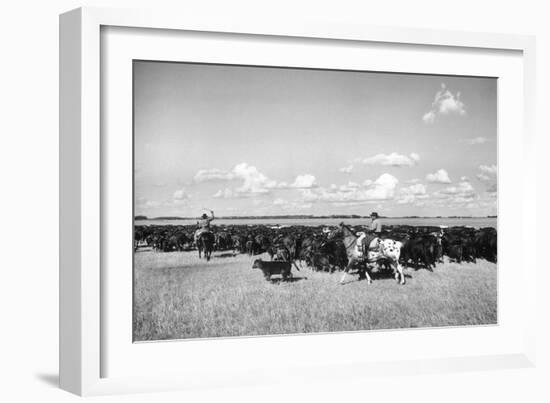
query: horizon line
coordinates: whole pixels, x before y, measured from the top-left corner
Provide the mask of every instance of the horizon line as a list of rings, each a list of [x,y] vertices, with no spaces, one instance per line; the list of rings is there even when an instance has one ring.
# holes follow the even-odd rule
[[[296,214],[292,215],[255,215],[247,216],[249,215],[237,216],[216,216],[215,219],[247,219],[292,218],[316,219],[319,218],[370,218],[370,215],[364,216],[354,214],[344,215],[339,215],[335,214],[331,215],[309,215]],[[419,216],[415,215],[407,216],[379,216],[379,218],[435,218],[433,219],[442,218],[496,218],[499,216],[495,214],[495,215],[474,216],[464,215],[442,216]],[[193,220],[201,218],[199,217],[165,216],[149,217],[143,215],[136,215],[133,219],[142,220]]]

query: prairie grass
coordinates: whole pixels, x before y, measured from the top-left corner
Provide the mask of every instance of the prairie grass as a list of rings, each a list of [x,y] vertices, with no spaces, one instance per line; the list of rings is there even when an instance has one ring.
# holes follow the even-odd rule
[[[497,323],[497,265],[485,261],[458,264],[446,262],[437,266],[434,271],[406,269],[407,285],[401,286],[390,276],[373,274],[373,282],[370,286],[364,281],[357,281],[357,275],[348,276],[346,285],[339,285],[341,273],[314,272],[304,267],[299,271],[293,268],[294,282],[266,281],[259,270],[251,270],[253,258],[242,254],[235,257],[215,252],[210,262],[199,260],[196,252],[157,253],[150,251],[140,251],[135,254],[134,293],[134,341],[176,339],[363,330],[466,325],[493,324]]]

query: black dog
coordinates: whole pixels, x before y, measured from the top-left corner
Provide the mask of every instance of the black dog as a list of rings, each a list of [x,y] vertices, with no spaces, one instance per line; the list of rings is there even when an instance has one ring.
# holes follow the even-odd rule
[[[270,280],[272,275],[277,274],[282,276],[283,281],[285,281],[289,278],[292,278],[291,267],[291,262],[287,261],[262,261],[262,259],[256,259],[253,264],[252,269],[260,269],[263,273],[266,280]]]

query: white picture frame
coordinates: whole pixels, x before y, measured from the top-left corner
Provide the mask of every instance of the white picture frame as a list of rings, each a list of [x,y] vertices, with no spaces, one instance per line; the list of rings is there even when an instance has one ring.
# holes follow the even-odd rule
[[[523,134],[512,135],[522,149],[521,169],[515,172],[523,190],[515,200],[520,209],[521,234],[523,241],[519,248],[526,248],[526,234],[534,232],[536,213],[533,196],[535,191],[534,142],[535,41],[529,36],[342,25],[323,22],[309,22],[298,25],[268,20],[245,20],[218,21],[147,10],[121,10],[97,8],[81,8],[61,15],[60,20],[60,385],[64,389],[80,395],[89,395],[226,386],[243,386],[261,383],[286,382],[295,379],[322,379],[328,375],[352,373],[356,376],[521,367],[534,366],[536,264],[535,253],[523,255],[518,291],[522,296],[521,307],[526,313],[521,323],[511,323],[516,336],[521,332],[521,341],[502,352],[477,350],[463,355],[446,355],[440,351],[435,354],[373,360],[359,354],[346,361],[315,362],[308,352],[306,339],[312,337],[317,347],[343,341],[353,346],[360,345],[366,334],[361,332],[345,335],[338,339],[330,335],[258,338],[220,341],[201,341],[192,348],[214,348],[221,354],[228,349],[248,348],[252,356],[264,350],[267,343],[282,343],[302,351],[276,380],[260,370],[253,370],[253,359],[243,359],[239,369],[208,361],[206,366],[198,354],[183,364],[170,363],[169,370],[155,376],[149,373],[134,374],[121,367],[116,371],[106,370],[106,357],[121,346],[113,345],[104,328],[112,306],[106,303],[108,294],[105,288],[105,246],[102,227],[102,211],[109,172],[106,168],[101,132],[106,130],[102,120],[102,94],[110,91],[102,80],[102,28],[109,27],[151,29],[175,32],[192,32],[197,38],[215,32],[219,38],[242,35],[260,40],[279,38],[300,41],[331,41],[331,45],[373,43],[446,49],[467,49],[478,54],[502,51],[515,52],[522,69],[509,72],[522,84],[519,98]],[[414,334],[415,338],[469,337],[458,329],[448,329],[449,337],[444,331]],[[165,355],[179,348],[178,343],[160,343]],[[270,355],[262,369],[284,365]],[[487,338],[499,336],[493,329],[485,329]],[[499,230],[508,228],[499,218]],[[504,178],[499,175],[499,192]],[[205,377],[211,366],[212,376]],[[499,260],[502,246],[499,237]],[[118,328],[110,332],[125,332]]]

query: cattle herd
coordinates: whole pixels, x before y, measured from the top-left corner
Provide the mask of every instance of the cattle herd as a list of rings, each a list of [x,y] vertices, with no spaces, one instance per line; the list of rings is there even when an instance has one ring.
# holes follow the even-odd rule
[[[286,227],[259,225],[222,225],[213,227],[214,238],[211,247],[214,251],[224,251],[236,254],[247,254],[251,256],[266,253],[274,260],[303,262],[314,270],[331,272],[344,269],[348,263],[345,246],[333,228],[324,226],[313,227],[296,225]],[[444,228],[433,226],[419,226],[397,225],[385,226],[381,237],[403,242],[400,259],[402,265],[417,269],[422,268],[431,269],[446,256],[452,261],[460,262],[475,262],[479,258],[496,263],[497,259],[497,230],[491,227],[477,229],[463,226]],[[158,252],[164,252],[193,250],[197,248],[194,239],[195,225],[137,225],[134,231],[134,249],[149,247]],[[354,231],[365,231],[365,226],[354,226]]]

